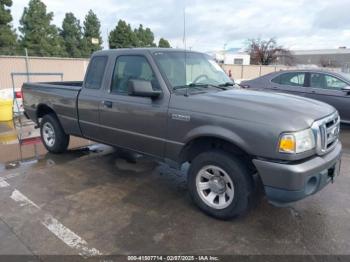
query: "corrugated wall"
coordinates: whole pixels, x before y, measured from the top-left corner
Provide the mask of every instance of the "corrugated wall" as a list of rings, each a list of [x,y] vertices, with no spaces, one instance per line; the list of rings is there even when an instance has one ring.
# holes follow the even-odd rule
[[[28,59],[28,66],[29,72],[34,73],[63,73],[63,81],[82,81],[88,64],[88,59],[55,58],[30,57]],[[26,72],[26,58],[18,56],[19,57],[7,56],[0,56],[0,89],[12,88],[12,84],[11,75],[12,72],[19,72],[23,73]],[[30,82],[55,81],[59,81],[61,77],[57,76],[35,76],[30,77]],[[27,81],[27,78],[24,76],[15,76],[15,84],[16,88],[20,88],[23,83]]]

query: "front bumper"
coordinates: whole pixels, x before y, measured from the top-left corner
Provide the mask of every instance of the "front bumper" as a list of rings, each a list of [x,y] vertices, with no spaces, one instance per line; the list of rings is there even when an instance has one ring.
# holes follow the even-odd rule
[[[286,164],[257,159],[253,160],[253,162],[261,178],[265,188],[266,195],[270,201],[281,204],[292,202],[302,199],[319,191],[323,188],[339,174],[342,146],[340,141],[333,150],[325,155],[321,156],[317,156],[304,162],[296,164]]]

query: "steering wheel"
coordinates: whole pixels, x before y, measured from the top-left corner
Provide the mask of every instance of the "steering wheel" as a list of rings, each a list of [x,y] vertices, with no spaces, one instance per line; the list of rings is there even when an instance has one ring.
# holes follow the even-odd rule
[[[203,74],[198,76],[193,80],[193,83],[198,83],[201,78],[203,78],[203,80],[208,80],[209,78],[207,75]]]

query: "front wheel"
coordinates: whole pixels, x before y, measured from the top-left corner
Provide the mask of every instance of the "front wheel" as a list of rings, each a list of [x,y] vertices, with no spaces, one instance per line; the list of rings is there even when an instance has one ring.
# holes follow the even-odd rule
[[[41,138],[44,145],[47,150],[52,153],[56,153],[56,154],[65,152],[68,146],[69,142],[69,135],[66,134],[63,129],[57,118],[53,115],[49,114],[46,114],[42,119],[40,123],[40,128]]]
[[[233,155],[220,151],[210,151],[199,154],[192,162],[189,170],[188,179],[188,186],[190,194],[195,204],[204,212],[214,217],[222,219],[229,219],[241,215],[247,211],[249,207],[249,201],[253,183],[252,177],[249,172],[249,170],[243,161]]]

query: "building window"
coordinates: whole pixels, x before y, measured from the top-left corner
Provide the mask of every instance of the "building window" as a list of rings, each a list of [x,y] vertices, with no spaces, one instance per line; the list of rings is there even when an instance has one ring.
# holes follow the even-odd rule
[[[239,65],[243,65],[243,59],[241,58],[235,58],[234,60],[234,64]]]

